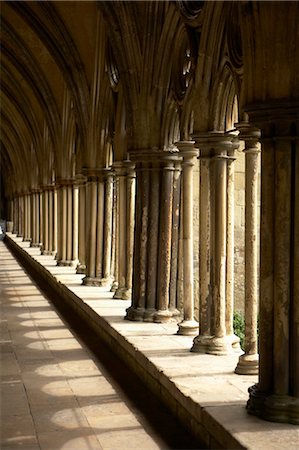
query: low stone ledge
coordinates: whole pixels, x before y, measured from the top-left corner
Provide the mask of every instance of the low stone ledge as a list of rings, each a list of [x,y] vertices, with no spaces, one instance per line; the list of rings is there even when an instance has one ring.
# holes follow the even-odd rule
[[[30,271],[34,278],[38,279],[55,294],[56,298],[65,303],[91,327],[99,336],[142,380],[148,387],[195,436],[208,448],[270,449],[281,450],[284,438],[284,448],[291,450],[297,449],[299,434],[298,426],[266,422],[246,413],[247,388],[256,382],[256,376],[239,376],[233,373],[234,365],[239,358],[232,359],[228,357],[196,354],[190,352],[192,338],[176,336],[176,326],[169,324],[149,324],[122,320],[128,303],[112,300],[113,292],[106,293],[107,289],[87,287],[82,291],[80,285],[83,276],[75,273],[75,268],[57,268],[52,262],[51,257],[38,254],[37,250],[10,233],[5,236],[6,243],[16,256]],[[77,283],[77,288],[62,281],[73,275]],[[153,341],[157,344],[163,341],[164,347],[152,349]],[[108,310],[113,312],[114,316],[107,315]],[[258,441],[254,438],[258,432]]]

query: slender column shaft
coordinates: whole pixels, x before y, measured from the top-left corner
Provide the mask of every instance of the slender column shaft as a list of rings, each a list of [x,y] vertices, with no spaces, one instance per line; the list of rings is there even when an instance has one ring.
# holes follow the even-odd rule
[[[171,254],[171,267],[170,282],[169,305],[169,309],[171,310],[172,314],[178,316],[180,313],[177,308],[177,289],[178,267],[179,243],[179,230],[180,208],[181,166],[180,162],[175,163],[175,167],[173,185],[173,201],[172,224],[172,231]]]
[[[44,254],[48,254],[50,250],[49,243],[49,224],[50,226],[49,219],[50,219],[49,214],[49,191],[46,187],[43,193],[44,208],[43,209],[44,216],[44,220],[43,222],[44,228],[44,234],[43,232],[44,237],[43,244],[43,248],[42,253]]]
[[[38,195],[39,211],[39,231],[38,242],[41,246],[43,244],[44,238],[44,234],[43,230],[44,226],[43,220],[44,222],[43,205],[43,193],[41,190]]]
[[[259,350],[260,359],[259,374],[259,383],[261,391],[271,391],[272,387],[272,376],[273,330],[273,322],[268,318],[273,316],[273,286],[274,264],[274,250],[273,246],[274,238],[274,195],[272,185],[272,181],[274,177],[274,156],[270,142],[263,142],[262,165],[263,170],[261,192],[262,199],[261,204],[261,252],[260,275],[261,292],[263,293],[263,303],[261,301],[259,315],[260,315]]]
[[[119,286],[119,229],[119,178],[116,174],[116,169],[115,171],[114,194],[113,218],[113,222],[114,228],[113,227],[114,259],[114,280],[111,289],[112,292],[116,292]]]
[[[87,181],[86,190],[86,211],[89,215],[89,219],[87,223],[88,227],[88,237],[86,243],[86,278],[95,278],[96,276],[95,264],[96,260],[96,233],[97,211],[97,182],[93,180]]]
[[[73,187],[73,229],[72,250],[72,256],[73,264],[76,265],[78,261],[78,251],[79,243],[78,245],[79,233],[79,188],[77,184],[74,184]]]
[[[14,198],[13,205],[13,234],[18,234],[18,229],[19,219],[18,214],[19,216],[19,198],[15,196]]]
[[[103,274],[103,255],[104,245],[103,241],[104,237],[104,183],[101,179],[98,183],[97,204],[97,211],[96,234],[96,277],[102,280]]]
[[[277,143],[276,150],[275,161],[276,165],[275,170],[275,226],[274,230],[275,236],[275,249],[274,272],[275,279],[274,302],[274,340],[273,344],[274,358],[274,363],[273,370],[278,375],[274,377],[274,390],[277,395],[287,395],[289,391],[290,363],[289,360],[289,320],[291,264],[290,256],[291,234],[291,169],[291,153],[292,149],[288,140],[281,140]]]
[[[245,240],[245,343],[244,354],[240,356],[235,372],[239,374],[258,374],[257,324],[258,281],[258,202],[259,153],[258,142],[260,135],[259,130],[254,129],[250,129],[248,124],[241,123],[237,126],[240,131],[240,139],[245,139]]]
[[[53,249],[52,247],[53,252],[57,252],[58,244],[57,228],[58,226],[58,210],[57,203],[58,205],[57,196],[57,189],[58,188],[54,187],[53,194]]]
[[[234,162],[234,150],[228,152],[227,175],[227,244],[226,278],[226,316],[225,320],[226,324],[226,331],[227,335],[233,335],[234,290]]]
[[[174,163],[171,161],[165,161],[162,171],[161,190],[161,194],[160,221],[159,226],[160,230],[159,239],[159,254],[158,277],[158,296],[157,298],[158,302],[157,307],[158,311],[155,315],[155,321],[160,322],[167,320],[172,316],[169,310],[169,294],[170,274],[171,252],[172,211],[172,202],[173,198],[172,194],[173,186],[173,179]]]
[[[299,198],[299,140],[297,138],[293,145],[296,149],[294,152],[293,162],[294,166],[293,189],[294,194],[292,200],[293,204],[294,230],[294,247],[293,271],[292,275],[293,291],[293,296],[291,299],[290,314],[293,319],[290,332],[291,333],[290,356],[292,363],[290,372],[291,378],[290,382],[291,386],[291,394],[297,398],[299,398],[299,323],[299,279],[298,275],[299,271],[299,204],[298,200]],[[297,127],[297,136],[299,131]]]
[[[134,228],[135,206],[135,176],[134,165],[130,162],[128,162],[127,167],[127,202],[127,212],[126,216],[127,228],[126,226],[127,234],[126,238],[127,240],[127,250],[126,273],[126,282],[127,292],[123,292],[123,298],[127,299],[131,297],[132,284],[133,264],[133,257],[134,235]]]
[[[184,319],[179,325],[178,334],[193,335],[198,333],[198,324],[194,319],[194,280],[193,257],[193,174],[194,158],[198,155],[198,151],[193,148],[194,141],[189,142],[182,142],[177,144],[183,157],[183,162],[182,166],[183,170],[183,175],[182,179],[183,183],[183,264],[183,284],[184,306]]]
[[[78,243],[78,257],[79,261],[76,272],[79,273],[85,273],[86,267],[86,260],[85,262],[86,257],[85,253],[86,237],[86,222],[85,217],[86,213],[85,209],[86,197],[86,191],[85,193],[86,187],[85,180],[80,178],[79,183],[79,220]]]
[[[151,168],[150,177],[151,175],[150,192],[150,204],[148,230],[148,254],[147,287],[146,309],[144,317],[144,321],[152,321],[157,307],[156,303],[157,293],[157,273],[158,251],[159,221],[160,207],[158,194],[160,189],[160,172],[159,163],[153,163]]]
[[[211,239],[210,234],[211,207],[210,198],[210,157],[204,157],[201,159],[200,172],[200,252],[201,250],[200,257],[200,331],[201,335],[206,336],[210,335],[211,332],[210,327],[210,317],[211,313],[210,309],[211,303],[211,294],[210,279],[211,275],[210,256],[210,243]]]
[[[217,228],[217,232],[215,235],[215,266],[216,284],[214,293],[215,297],[214,303],[215,305],[215,336],[220,338],[225,336],[225,305],[226,283],[226,186],[227,182],[226,177],[226,157],[225,152],[222,152],[216,156],[215,165],[215,178],[216,182],[215,199],[215,223]]]
[[[145,311],[146,301],[146,287],[147,265],[147,245],[148,235],[147,231],[149,210],[149,179],[148,162],[138,162],[136,166],[136,199],[137,203],[136,208],[136,224],[134,238],[134,255],[133,268],[134,266],[133,279],[132,306],[127,309],[126,318],[130,320],[143,320],[143,316]]]
[[[72,185],[68,185],[66,188],[67,193],[67,197],[66,201],[67,205],[67,214],[66,219],[67,223],[66,236],[66,259],[69,263],[72,259],[72,252],[73,230],[74,217],[73,202],[73,189]]]
[[[67,259],[67,242],[68,224],[67,215],[68,215],[70,211],[68,209],[68,197],[67,186],[63,186],[62,189],[62,210],[60,210],[60,213],[62,217],[62,227],[61,242],[61,246],[62,260],[64,263]]]
[[[126,221],[126,212],[127,208],[126,189],[126,182],[124,169],[122,163],[118,165],[114,165],[116,173],[117,179],[117,204],[118,218],[117,216],[118,223],[117,234],[118,248],[117,246],[118,253],[117,266],[118,264],[117,275],[118,287],[113,297],[121,299],[124,288],[125,290],[126,278]]]
[[[104,215],[104,237],[103,260],[103,282],[110,283],[111,255],[112,249],[112,218],[113,196],[113,181],[112,174],[110,171],[106,176],[105,184]]]

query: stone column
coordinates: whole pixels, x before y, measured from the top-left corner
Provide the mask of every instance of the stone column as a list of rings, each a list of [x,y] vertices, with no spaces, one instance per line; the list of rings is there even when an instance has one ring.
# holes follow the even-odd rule
[[[112,169],[108,169],[105,176],[104,185],[104,217],[103,244],[103,264],[102,285],[110,285],[112,281],[110,272],[111,270],[112,243],[112,219],[113,197],[113,174],[111,170]]]
[[[58,228],[58,246],[57,265],[62,266],[76,266],[78,262],[78,240],[77,236],[78,232],[78,198],[74,199],[74,179],[65,179],[59,181],[60,185],[58,200],[59,207],[58,212],[59,227]]]
[[[299,220],[298,210],[299,160],[299,137],[298,103],[279,103],[270,105],[262,104],[247,110],[250,124],[261,129],[261,186],[262,190],[261,201],[261,243],[259,347],[260,365],[258,384],[249,388],[250,396],[247,407],[249,412],[271,421],[287,422],[299,425],[299,358],[298,354],[299,340],[298,240]]]
[[[24,197],[23,193],[22,193],[18,195],[18,224],[17,237],[24,237]]]
[[[258,193],[259,171],[259,162],[260,152],[258,144],[260,137],[260,131],[252,127],[246,122],[242,122],[236,125],[240,132],[239,139],[245,141],[245,240],[245,345],[244,354],[240,356],[235,372],[239,374],[258,374],[258,362],[259,358],[257,344],[257,316],[258,294]]]
[[[119,181],[114,170],[114,178],[113,201],[113,217],[112,228],[113,226],[112,235],[112,256],[111,275],[113,278],[113,282],[111,288],[111,292],[116,292],[118,288],[118,278],[119,280],[118,272],[119,256],[118,245],[119,247],[118,240],[118,230],[119,212],[118,197],[119,185]]]
[[[16,193],[15,195],[14,193],[13,206],[13,228],[12,233],[14,234],[18,234],[19,216],[19,198]]]
[[[118,258],[117,263],[118,267],[117,270],[117,288],[114,295],[114,298],[126,300],[131,298],[133,263],[134,220],[135,210],[135,178],[134,165],[131,161],[127,160],[122,162],[116,162],[113,166],[116,174],[117,192],[117,236],[118,240],[117,251]]]
[[[183,321],[179,323],[178,334],[187,335],[193,335],[198,333],[198,322],[194,320],[194,280],[193,257],[193,172],[194,160],[198,155],[198,150],[194,148],[194,141],[182,141],[176,144],[183,159],[182,168],[183,172],[182,176],[183,186],[182,188],[183,192],[182,216],[183,228],[183,287],[184,309],[184,316]]]
[[[49,254],[55,255],[57,251],[57,191],[56,186],[52,185],[48,185],[49,212]]]
[[[78,257],[79,237],[79,189],[78,185],[75,181],[73,184],[72,191],[73,214],[72,233],[72,266],[73,266],[77,267],[79,259]]]
[[[173,316],[180,316],[180,312],[178,308],[178,297],[177,292],[179,272],[179,266],[180,256],[182,260],[182,258],[179,252],[179,242],[180,220],[180,211],[181,181],[181,161],[176,161],[174,167],[173,192],[173,201],[172,224],[171,258],[170,288],[169,297],[169,308]]]
[[[211,149],[206,146],[206,139],[201,140],[199,136],[194,136],[196,140],[196,144],[200,147],[200,299],[199,322],[199,335],[194,339],[193,344],[192,351],[197,352],[205,352],[212,333],[211,326],[211,310],[212,298],[211,275]]]
[[[86,276],[83,280],[83,284],[90,285],[100,285],[96,280],[96,272],[95,268],[96,254],[96,243],[97,245],[96,236],[97,214],[97,179],[96,175],[92,176],[92,174],[86,172],[85,175],[87,176],[86,191],[86,230],[87,236],[86,241]]]
[[[174,172],[174,162],[172,156],[167,156],[163,158],[161,186],[160,196],[161,200],[160,207],[160,219],[159,226],[158,275],[157,298],[157,311],[154,317],[154,321],[159,322],[163,322],[168,321],[172,317],[172,313],[169,309],[169,298],[170,276],[171,252],[172,217],[173,184]]]
[[[157,282],[158,274],[157,270],[159,255],[159,242],[158,238],[159,234],[159,224],[160,210],[159,205],[160,175],[160,165],[159,161],[154,161],[149,166],[150,187],[149,190],[149,213],[148,224],[149,230],[147,238],[148,240],[147,244],[148,250],[147,260],[146,289],[146,305],[143,317],[144,322],[153,322],[157,309],[157,288],[158,280]]]
[[[105,179],[108,169],[99,168],[97,169],[83,169],[83,174],[87,177],[86,192],[86,230],[87,234],[86,243],[86,275],[82,282],[84,285],[95,286],[101,286],[107,282],[103,277],[103,275],[104,223],[104,205]]]
[[[38,196],[39,210],[39,233],[38,235],[40,247],[42,248],[42,246],[44,238],[43,230],[44,226],[43,221],[44,216],[43,211],[43,192],[40,188],[39,190]]]
[[[235,133],[231,133],[232,139],[232,143],[231,148],[227,150],[228,159],[227,160],[227,228],[226,251],[227,255],[226,264],[226,308],[225,312],[226,330],[227,338],[231,340],[231,345],[236,352],[241,352],[240,342],[240,338],[235,335],[233,328],[234,304],[234,225],[235,225],[234,221],[235,213],[234,207],[235,201],[234,197],[235,185],[235,152],[239,146],[239,140]]]
[[[32,192],[31,196],[32,206],[32,213],[31,217],[32,223],[32,239],[30,245],[32,247],[40,247],[39,236],[40,215],[39,194],[39,190],[35,189]]]
[[[76,270],[76,274],[85,274],[86,268],[85,260],[86,232],[86,213],[85,209],[86,195],[86,178],[82,175],[76,175],[76,181],[79,191],[79,219],[78,223],[79,227],[78,236],[78,257],[79,261]]]
[[[134,261],[132,305],[127,311],[126,319],[133,320],[162,322],[173,320],[174,312],[170,310],[169,296],[170,288],[171,256],[173,200],[173,181],[175,164],[180,158],[174,153],[159,151],[150,151],[143,150],[130,152],[131,159],[136,163],[136,222],[134,240]]]
[[[43,232],[44,240],[43,238],[42,254],[44,255],[48,255],[50,250],[49,249],[49,229],[51,225],[50,226],[49,201],[49,190],[47,186],[44,186],[43,193],[43,200],[44,204],[43,211],[44,216],[43,225],[44,229]]]
[[[127,310],[125,318],[129,320],[138,321],[143,321],[146,308],[146,285],[148,265],[147,260],[148,227],[149,219],[149,203],[150,181],[150,163],[144,154],[145,160],[140,161],[136,153],[136,223],[134,238],[133,282],[132,304]],[[135,155],[132,151],[130,156]]]
[[[227,261],[227,169],[228,153],[232,147],[232,135],[219,132],[210,132],[205,134],[193,135],[197,145],[200,149],[202,161],[201,166],[201,213],[201,251],[200,266],[201,284],[200,301],[203,308],[200,319],[200,334],[194,340],[192,351],[197,352],[202,352],[220,355],[234,353],[231,336],[227,335],[226,324]]]
[[[26,242],[31,242],[31,202],[30,195],[31,194],[27,193],[24,196],[24,232],[23,241]]]

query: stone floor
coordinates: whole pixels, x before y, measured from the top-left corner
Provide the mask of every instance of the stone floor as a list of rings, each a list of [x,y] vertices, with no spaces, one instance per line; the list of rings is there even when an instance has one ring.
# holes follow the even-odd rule
[[[166,324],[155,324],[124,321],[125,309],[130,305],[130,301],[113,300],[111,292],[106,288],[94,288],[81,285],[82,275],[76,275],[73,268],[57,267],[53,257],[40,255],[39,249],[31,248],[19,238],[8,233],[8,243],[46,280],[48,284],[53,286],[62,298],[77,310],[79,317],[86,318],[91,327],[99,333],[120,358],[128,363],[182,421],[203,438],[209,448],[246,448],[254,450],[299,450],[299,427],[291,425],[267,422],[247,414],[245,407],[248,396],[247,389],[258,380],[256,376],[241,376],[233,373],[238,360],[237,355],[227,357],[191,353],[192,337],[176,335],[177,325],[172,323]],[[59,369],[65,374],[70,374],[73,381],[67,382],[71,390],[79,389],[77,396],[83,407],[91,405],[82,404],[82,396],[85,400],[84,389],[90,389],[91,382],[88,371],[82,374],[83,381],[78,384],[78,377],[74,375],[74,368],[68,360],[85,349],[78,348],[69,335],[59,334],[61,327],[54,325],[57,335],[44,342],[30,342],[36,331],[36,323],[42,326],[43,320],[54,320],[52,309],[34,309],[28,296],[29,306],[34,314],[33,318],[26,313],[18,314],[22,320],[21,330],[28,325],[28,333],[21,342],[19,352],[29,355],[40,354],[37,350],[42,350],[44,360],[42,376],[50,369],[47,358],[65,355],[67,360],[58,364]],[[41,389],[40,396],[34,397],[41,401],[46,397],[57,400],[54,392],[63,392],[64,386],[54,384],[60,381],[59,377]],[[21,287],[22,292],[26,297],[26,291],[31,289],[27,284],[19,280],[13,264],[11,270],[8,260],[7,267],[11,283],[17,283],[6,289],[14,295],[17,286]],[[126,430],[123,436],[129,436],[134,425],[116,421],[115,427],[122,427],[114,433],[122,440],[122,431]],[[134,448],[136,438],[130,438],[129,448],[124,442],[115,444],[117,449]],[[113,432],[106,426],[101,436],[107,437],[109,448],[109,438]],[[70,417],[64,412],[70,429],[77,417]],[[50,422],[53,427],[60,420],[54,415]],[[177,447],[172,442],[168,448],[189,448],[183,445]],[[141,450],[147,447],[145,442],[135,446]],[[152,396],[148,395],[144,402],[141,397],[140,404],[146,404]],[[163,423],[163,419],[158,416],[155,423]],[[155,441],[155,445],[165,448],[163,443]],[[94,435],[98,436],[100,430],[96,427]],[[96,374],[94,387],[99,386]],[[122,373],[124,369],[123,364],[117,372]],[[127,414],[118,414],[124,417],[128,419]],[[71,445],[63,448],[77,448]],[[47,327],[41,331],[46,334]],[[68,405],[63,411],[71,409]],[[82,416],[87,418],[83,409]],[[135,388],[135,379],[131,384]],[[174,434],[173,428],[169,434]]]
[[[0,242],[1,350],[1,449],[44,450],[68,449],[72,450],[125,449],[144,449],[199,448],[198,444],[158,402],[150,396],[138,380],[106,349],[99,350],[99,341],[89,331],[87,339],[75,319],[71,325],[65,321],[45,296],[36,286],[13,257],[4,244]]]

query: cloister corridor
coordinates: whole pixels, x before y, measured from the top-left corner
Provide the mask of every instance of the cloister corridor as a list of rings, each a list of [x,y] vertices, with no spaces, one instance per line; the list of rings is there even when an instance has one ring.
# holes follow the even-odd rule
[[[2,337],[1,348],[1,450],[69,450],[193,449],[299,450],[299,12],[299,1],[153,0],[0,0],[0,288]]]

